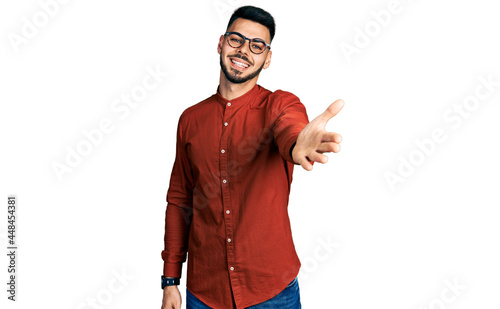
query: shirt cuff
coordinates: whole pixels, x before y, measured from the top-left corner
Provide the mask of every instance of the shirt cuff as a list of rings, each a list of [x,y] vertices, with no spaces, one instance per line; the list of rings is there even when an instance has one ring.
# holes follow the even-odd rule
[[[170,263],[164,262],[163,274],[166,278],[167,277],[181,278],[182,267],[182,263]]]
[[[299,131],[292,133],[286,142],[285,141],[284,149],[280,151],[283,158],[291,163],[296,164],[298,164],[293,161],[292,154],[293,148],[291,148],[295,146],[300,130]]]
[[[296,144],[296,142],[294,142],[290,148],[289,155],[290,153],[290,158],[292,159],[292,163],[294,160],[293,159],[292,152],[293,154],[293,150]],[[299,163],[295,163],[294,161],[294,164],[298,164]]]

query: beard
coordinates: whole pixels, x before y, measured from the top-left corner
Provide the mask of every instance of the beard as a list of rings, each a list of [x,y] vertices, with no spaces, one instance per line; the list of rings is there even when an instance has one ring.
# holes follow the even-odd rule
[[[265,63],[265,61],[259,69],[252,73],[246,76],[241,76],[242,72],[233,69],[231,73],[223,62],[222,57],[222,53],[220,56],[220,65],[223,72],[226,78],[231,82],[237,84],[243,83],[254,78],[259,75]],[[247,61],[246,57],[245,57],[238,54],[233,57],[237,58],[240,58]]]

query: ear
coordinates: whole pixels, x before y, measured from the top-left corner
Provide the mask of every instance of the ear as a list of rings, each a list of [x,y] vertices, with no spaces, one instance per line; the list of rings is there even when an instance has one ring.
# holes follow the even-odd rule
[[[272,56],[272,52],[270,49],[266,57],[266,59],[264,65],[264,67],[262,68],[267,69],[270,65]]]
[[[225,36],[221,35],[217,48],[218,54],[221,54],[223,43],[224,45],[224,37]]]

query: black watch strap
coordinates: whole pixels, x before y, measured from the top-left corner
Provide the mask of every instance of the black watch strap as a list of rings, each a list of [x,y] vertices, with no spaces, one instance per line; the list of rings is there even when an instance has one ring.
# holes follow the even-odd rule
[[[163,290],[166,286],[176,285],[179,285],[180,283],[180,278],[168,278],[163,275],[161,276],[162,284],[161,286]]]

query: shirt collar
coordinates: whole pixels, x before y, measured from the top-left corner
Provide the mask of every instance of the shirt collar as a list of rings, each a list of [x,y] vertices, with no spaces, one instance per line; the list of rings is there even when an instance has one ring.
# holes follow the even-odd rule
[[[247,92],[244,94],[238,97],[231,100],[228,100],[222,96],[219,92],[219,85],[217,88],[216,95],[215,95],[217,100],[221,105],[225,107],[227,104],[229,102],[236,105],[236,106],[240,105],[244,105],[254,99],[256,94],[258,93],[260,88],[262,88],[257,84],[255,84],[255,86]]]

